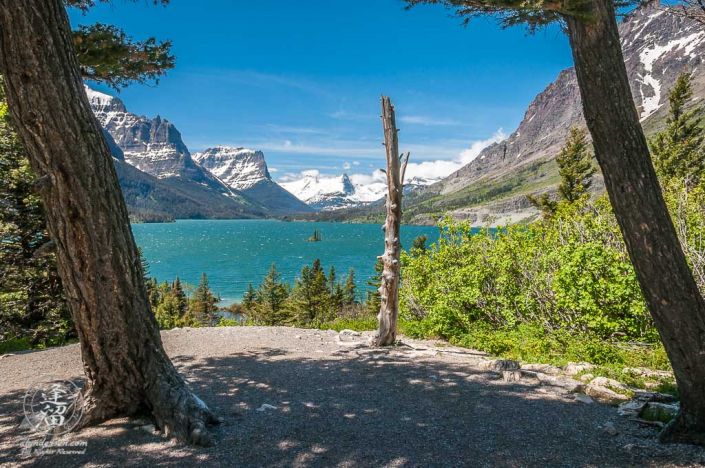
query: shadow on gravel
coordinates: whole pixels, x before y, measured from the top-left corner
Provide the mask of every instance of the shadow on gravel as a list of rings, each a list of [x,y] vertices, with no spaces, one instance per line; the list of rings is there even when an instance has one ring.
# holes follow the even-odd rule
[[[654,443],[655,431],[640,428],[618,418],[613,408],[567,401],[544,394],[531,385],[503,383],[496,375],[474,371],[461,362],[425,361],[371,352],[359,357],[355,351],[343,352],[344,359],[332,360],[321,354],[305,359],[293,359],[280,350],[264,349],[216,358],[197,359],[190,356],[176,356],[172,359],[194,389],[226,421],[213,430],[218,446],[206,449],[183,447],[136,428],[135,423],[123,418],[75,435],[89,440],[86,456],[39,458],[25,464],[37,466],[127,466],[232,467],[347,466],[354,467],[407,466],[536,467],[559,466],[639,467],[650,466],[697,466],[705,461],[703,451],[689,447],[665,448]],[[7,416],[20,413],[22,395],[13,394],[0,397],[0,411],[5,425]],[[0,450],[0,464],[18,463],[17,450]],[[610,437],[599,426],[608,420],[616,423],[621,435]],[[259,411],[264,403],[276,407]],[[623,447],[628,444],[638,444],[630,450]]]

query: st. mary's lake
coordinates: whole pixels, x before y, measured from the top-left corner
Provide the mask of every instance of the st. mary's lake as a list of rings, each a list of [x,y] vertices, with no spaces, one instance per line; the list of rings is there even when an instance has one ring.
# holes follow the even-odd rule
[[[365,283],[374,273],[375,258],[384,252],[384,240],[381,225],[363,224],[284,222],[269,220],[180,220],[175,223],[153,224],[134,224],[132,228],[137,243],[141,248],[150,268],[150,275],[161,281],[173,281],[177,274],[181,280],[193,285],[198,284],[202,271],[207,273],[212,290],[221,296],[223,305],[240,300],[249,283],[257,287],[273,262],[283,275],[284,280],[292,284],[303,268],[319,258],[326,272],[334,264],[339,278],[344,277],[350,268],[355,269],[359,293],[368,288]],[[429,244],[438,240],[438,227],[418,226],[401,226],[402,247],[407,251],[416,237],[427,233]],[[322,242],[308,242],[315,229],[322,235]]]

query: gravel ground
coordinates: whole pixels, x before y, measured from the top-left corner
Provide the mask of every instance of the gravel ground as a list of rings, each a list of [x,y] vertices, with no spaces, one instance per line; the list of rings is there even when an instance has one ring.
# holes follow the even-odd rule
[[[87,442],[85,454],[21,457],[21,445],[28,435],[20,430],[23,394],[40,375],[49,374],[80,381],[82,372],[78,345],[8,356],[0,360],[0,466],[95,467],[119,466],[220,467],[338,466],[347,467],[467,466],[478,467],[670,467],[705,466],[705,450],[684,445],[661,445],[656,441],[657,430],[643,427],[618,416],[615,407],[577,402],[572,395],[559,394],[532,381],[505,383],[499,375],[477,367],[479,354],[429,341],[404,340],[404,345],[381,351],[337,340],[337,333],[279,327],[237,327],[171,330],[162,333],[167,352],[198,395],[225,420],[214,431],[218,444],[210,449],[185,447],[142,428],[151,421],[137,418],[116,419],[71,435],[71,440]],[[611,421],[619,432],[610,436],[602,426]],[[265,403],[277,409],[257,410]]]

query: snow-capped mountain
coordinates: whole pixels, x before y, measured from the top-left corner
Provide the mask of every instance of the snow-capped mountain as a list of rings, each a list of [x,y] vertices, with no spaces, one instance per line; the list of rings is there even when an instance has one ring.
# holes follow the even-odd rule
[[[317,170],[303,171],[301,178],[290,182],[281,183],[282,186],[312,207],[324,211],[329,211],[366,205],[382,200],[386,195],[388,189],[385,175],[378,170],[371,176],[360,174],[354,174],[349,176],[345,173],[339,176],[321,175]],[[440,179],[429,179],[417,177],[405,180],[404,189],[405,194],[437,182]]]
[[[113,154],[117,160],[122,161],[159,180],[163,180],[166,184],[158,184],[162,192],[172,190],[182,198],[188,199],[193,206],[188,212],[187,217],[263,217],[269,214],[264,206],[246,197],[240,192],[229,187],[193,160],[176,127],[170,122],[158,116],[153,119],[131,113],[120,99],[94,90],[85,85],[86,93],[94,113],[104,129],[111,138],[107,138]],[[121,180],[124,192],[128,185],[137,183],[137,179],[143,182],[151,179],[138,176],[134,171],[120,170],[120,175],[130,178]],[[181,216],[180,212],[175,212],[166,200],[177,198],[164,195],[161,209]],[[147,199],[136,203],[148,203]],[[199,206],[203,208],[201,213],[197,210]],[[150,182],[149,187],[157,186]]]
[[[192,155],[196,161],[230,187],[244,193],[275,212],[289,213],[311,211],[310,207],[277,184],[270,175],[263,152],[244,148],[237,148],[218,146]]]
[[[418,191],[420,203],[434,196],[447,201],[437,201],[436,208],[448,210],[452,206],[459,218],[475,216],[476,206],[469,216],[463,212],[461,195],[477,184],[488,186],[495,184],[499,187],[508,180],[521,179],[521,183],[538,187],[543,191],[552,188],[547,181],[552,179],[546,171],[556,171],[552,161],[559,152],[566,139],[571,126],[585,127],[580,95],[575,70],[570,68],[560,72],[556,80],[537,96],[529,106],[519,127],[505,140],[488,146],[470,163],[431,187]],[[647,135],[663,127],[668,110],[668,94],[680,74],[688,71],[693,72],[694,100],[705,98],[705,71],[702,66],[705,58],[705,31],[701,25],[691,20],[666,13],[657,2],[633,10],[618,24],[624,57],[634,100]],[[523,193],[510,200],[500,200],[502,208],[511,211],[529,210]],[[489,207],[489,212],[496,217],[503,216],[495,207]],[[410,197],[407,202],[412,205],[416,202]],[[451,204],[447,200],[458,199]]]
[[[180,133],[172,123],[158,116],[153,119],[129,113],[123,102],[118,98],[98,92],[86,86],[86,91],[94,113],[105,130],[109,132],[123,152],[126,162],[160,179],[179,176],[196,179],[200,182],[210,182],[216,185],[221,184],[193,161]]]
[[[247,189],[263,181],[272,180],[262,152],[243,148],[235,148],[218,146],[193,155],[194,159],[225,183],[232,188],[239,190]]]
[[[354,184],[346,173],[339,176],[324,176],[314,170],[304,172],[303,177],[297,180],[280,184],[287,190],[295,195],[311,207],[322,210],[327,211],[364,205],[378,200],[383,197],[386,189],[386,184],[381,182],[363,183]]]

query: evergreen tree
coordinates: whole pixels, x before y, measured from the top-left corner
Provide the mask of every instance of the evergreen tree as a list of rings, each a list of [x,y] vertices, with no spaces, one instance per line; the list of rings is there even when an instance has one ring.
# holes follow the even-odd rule
[[[592,161],[593,156],[590,151],[585,130],[572,127],[568,139],[556,159],[558,165],[561,182],[557,189],[561,201],[570,204],[575,202],[585,195],[593,183],[593,178],[597,170]],[[553,215],[558,208],[558,202],[552,200],[548,194],[542,194],[539,198],[529,194],[527,197],[531,203],[547,216]]]
[[[187,314],[188,304],[185,292],[181,284],[179,277],[177,276],[172,286],[172,292],[174,296],[176,302],[176,306],[180,317],[183,317]]]
[[[181,317],[177,300],[173,294],[167,294],[159,304],[154,309],[155,318],[161,329],[172,329],[180,325]]]
[[[208,326],[214,326],[216,319],[216,309],[215,304],[219,301],[213,294],[209,286],[209,282],[205,272],[203,272],[202,275],[201,280],[195,290],[189,305],[189,311],[197,321]]]
[[[689,110],[685,109],[693,97],[692,82],[692,74],[686,73],[679,76],[676,83],[669,96],[670,112],[667,122],[667,128],[657,134],[650,142],[650,146],[656,171],[660,178],[665,179],[675,178],[685,181],[687,185],[697,186],[705,169],[705,130],[702,125],[702,114],[703,110],[701,106],[694,106]]]
[[[28,333],[34,344],[54,342],[60,343],[75,335],[72,322],[56,267],[56,258],[46,228],[42,204],[32,187],[34,176],[28,162],[26,154],[10,121],[5,100],[3,83],[0,76],[0,207],[0,300],[0,329],[18,338]],[[0,332],[0,340],[9,335]]]
[[[250,283],[243,297],[242,305],[245,311],[249,312],[255,309],[257,295],[251,283]]]
[[[366,284],[374,289],[368,289],[365,307],[368,312],[375,314],[379,313],[381,306],[381,295],[379,291],[381,284],[381,277],[384,267],[383,261],[378,258],[375,267],[376,274],[371,277],[366,283]]]
[[[289,295],[288,287],[281,280],[281,273],[278,272],[274,263],[273,263],[268,273],[264,278],[256,293],[256,305],[254,308],[254,318],[266,325],[280,325],[285,323],[288,318],[288,313],[285,306]]]
[[[344,305],[348,306],[352,306],[356,301],[356,295],[355,272],[351,267],[347,276],[345,283],[343,287],[343,301]]]
[[[327,318],[334,318],[339,314],[343,307],[345,299],[343,287],[336,277],[335,267],[332,264],[329,271],[328,282],[329,295],[328,298],[328,314]]]
[[[596,168],[593,162],[593,155],[590,151],[585,130],[572,127],[570,130],[570,136],[556,159],[559,167],[559,173],[561,177],[561,182],[558,188],[559,195],[562,200],[568,203],[573,203],[582,197],[591,187],[593,183],[593,178],[596,172]]]
[[[546,217],[554,215],[558,209],[559,203],[551,198],[549,194],[545,193],[537,197],[531,194],[526,196],[529,202],[541,212]]]
[[[313,263],[311,267],[305,266],[302,270],[300,278],[297,279],[293,294],[293,307],[299,321],[305,324],[309,324],[317,320],[324,321],[328,319],[330,315],[331,305],[331,291],[329,288],[329,282],[320,264],[320,260],[316,259]]]
[[[329,268],[328,282],[328,286],[332,294],[335,291],[336,281],[337,280],[336,273],[334,265],[331,265],[330,270]]]
[[[165,281],[156,288],[156,304],[153,308],[155,317],[161,329],[171,329],[177,327],[185,327],[198,326],[199,322],[189,313],[187,306],[186,296],[178,276],[175,281],[171,284]]]
[[[324,322],[328,318],[330,292],[327,286],[327,280],[323,269],[320,264],[320,260],[316,259],[312,265],[310,272],[311,290],[310,301],[311,313],[314,318]]]

